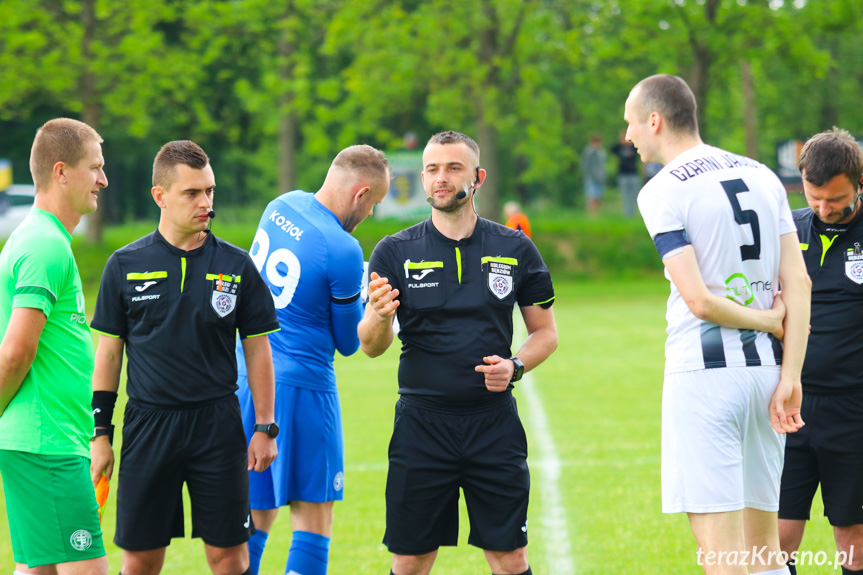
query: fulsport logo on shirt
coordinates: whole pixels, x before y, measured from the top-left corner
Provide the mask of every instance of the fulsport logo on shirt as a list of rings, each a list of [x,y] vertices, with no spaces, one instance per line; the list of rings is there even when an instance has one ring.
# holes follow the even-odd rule
[[[443,262],[439,261],[427,261],[413,262],[407,258],[404,263],[405,279],[422,280],[438,269],[443,269]],[[413,283],[407,282],[408,288],[431,288],[439,286],[441,282],[429,282]]]
[[[150,295],[136,296],[132,297],[130,301],[135,302],[153,300],[157,300],[160,298],[160,294],[148,294]]]
[[[150,287],[158,283],[157,281],[146,281],[145,283],[139,286],[134,286],[136,287],[134,289],[138,292],[142,292],[146,290]]]
[[[416,280],[421,280],[426,276],[434,272],[434,270],[430,268],[426,268],[420,273],[411,275],[412,278]]]

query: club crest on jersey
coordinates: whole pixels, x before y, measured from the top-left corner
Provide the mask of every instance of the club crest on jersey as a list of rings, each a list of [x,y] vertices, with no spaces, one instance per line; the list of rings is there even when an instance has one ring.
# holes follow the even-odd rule
[[[488,285],[489,290],[499,299],[503,300],[512,293],[513,287],[513,279],[512,274],[513,266],[509,264],[492,261],[489,262]]]
[[[845,254],[845,273],[848,278],[857,284],[863,284],[863,254],[856,252],[859,250],[849,249]]]
[[[212,294],[211,305],[218,315],[223,318],[232,312],[235,307],[237,297],[235,294],[225,293],[215,291]]]
[[[206,274],[206,280],[212,280],[213,290],[211,298],[211,304],[215,312],[222,318],[223,318],[232,312],[236,306],[237,294],[241,278],[240,276],[234,276],[230,274]]]

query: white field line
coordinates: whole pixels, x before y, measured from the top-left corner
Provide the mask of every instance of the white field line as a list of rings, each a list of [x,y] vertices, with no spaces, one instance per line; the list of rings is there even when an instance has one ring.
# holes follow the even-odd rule
[[[536,388],[533,373],[527,373],[517,385],[520,394],[526,402],[531,439],[528,451],[539,452],[539,457],[530,457],[529,462],[535,473],[539,469],[539,493],[542,504],[539,529],[541,536],[541,544],[550,573],[556,575],[572,575],[576,573],[572,556],[570,535],[567,520],[567,515],[560,486],[562,463],[556,448],[542,400]],[[527,335],[526,328],[518,313],[514,313],[514,344],[523,342]],[[513,344],[513,350],[519,349]]]
[[[548,420],[531,374],[527,373],[518,385],[522,397],[526,401],[532,439],[528,448],[534,452],[539,451],[538,458],[530,457],[531,466],[535,473],[539,469],[539,491],[543,512],[540,516],[541,543],[550,573],[557,575],[574,575],[575,571],[571,551],[570,537],[567,522],[567,515],[559,482],[562,466],[549,426]]]

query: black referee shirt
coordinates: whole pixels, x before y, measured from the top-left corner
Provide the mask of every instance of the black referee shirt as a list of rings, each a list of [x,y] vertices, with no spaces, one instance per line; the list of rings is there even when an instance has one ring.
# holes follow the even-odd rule
[[[435,228],[430,219],[381,240],[370,258],[369,270],[389,279],[390,284],[399,290],[400,305],[397,310],[402,348],[399,370],[399,392],[405,400],[440,409],[451,410],[469,409],[499,400],[511,393],[494,393],[486,390],[483,374],[475,371],[475,366],[482,365],[484,356],[511,357],[513,306],[551,305],[554,299],[551,277],[535,245],[521,232],[479,217],[473,236],[459,241],[448,239]]]
[[[792,211],[806,266],[812,282],[811,315],[811,332],[802,372],[803,392],[823,395],[863,392],[863,225],[860,213],[851,223],[843,225],[828,225],[820,222],[809,207]]]
[[[237,376],[235,341],[237,330],[242,338],[265,334],[279,329],[272,296],[246,251],[208,234],[202,246],[190,251],[181,250],[168,243],[158,230],[116,251],[109,259],[102,276],[100,289],[91,328],[104,334],[125,339],[128,364],[127,394],[130,398],[156,405],[175,406],[191,405],[227,397],[235,392]]]

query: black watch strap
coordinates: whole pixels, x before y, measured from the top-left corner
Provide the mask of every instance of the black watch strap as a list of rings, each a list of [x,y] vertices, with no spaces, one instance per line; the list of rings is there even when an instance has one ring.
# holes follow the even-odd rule
[[[512,383],[520,381],[522,379],[524,372],[524,364],[516,357],[514,356],[509,359],[513,362],[515,367],[512,378],[510,381]]]
[[[108,428],[102,427],[95,428],[91,440],[101,436],[108,436],[109,444],[113,445],[114,426],[110,425]]]
[[[256,424],[254,427],[254,432],[261,432],[265,433],[272,438],[277,438],[279,431],[279,427],[275,422],[268,424]]]

